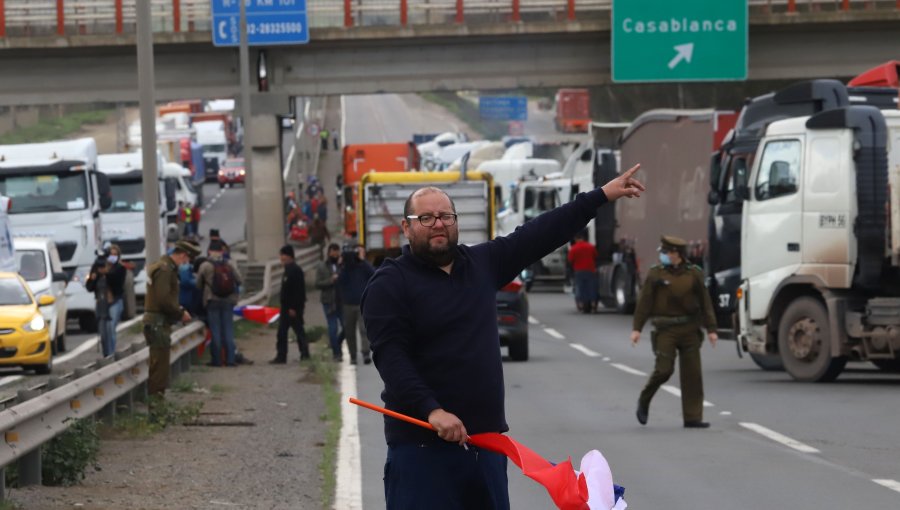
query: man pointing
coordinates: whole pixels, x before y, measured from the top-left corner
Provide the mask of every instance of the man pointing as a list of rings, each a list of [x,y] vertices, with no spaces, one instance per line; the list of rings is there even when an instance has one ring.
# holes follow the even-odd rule
[[[376,366],[385,384],[382,397],[388,409],[429,421],[438,434],[386,417],[385,434],[389,449],[384,474],[387,509],[433,508],[436,502],[446,509],[509,509],[505,457],[476,447],[461,448],[469,434],[507,431],[504,407],[504,390],[496,312],[496,293],[523,269],[564,244],[596,215],[597,208],[621,197],[638,197],[645,187],[633,177],[639,164],[599,189],[577,195],[575,200],[533,219],[509,235],[473,246],[458,245],[459,230],[455,206],[449,196],[439,188],[425,187],[413,192],[406,201],[402,229],[409,242],[398,259],[387,259],[368,283],[361,306]]]

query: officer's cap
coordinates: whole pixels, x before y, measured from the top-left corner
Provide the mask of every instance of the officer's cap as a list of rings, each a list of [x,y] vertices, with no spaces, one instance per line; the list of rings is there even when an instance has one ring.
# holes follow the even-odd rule
[[[175,243],[175,249],[182,252],[187,253],[189,256],[194,257],[200,255],[201,251],[199,247],[195,244],[185,240],[180,240]]]
[[[662,236],[661,241],[660,250],[677,250],[682,251],[686,249],[687,243],[685,240],[678,237],[672,236]]]

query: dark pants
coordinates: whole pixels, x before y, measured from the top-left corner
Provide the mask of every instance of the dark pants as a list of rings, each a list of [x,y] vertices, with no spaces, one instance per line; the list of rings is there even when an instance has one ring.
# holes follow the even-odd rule
[[[437,441],[426,445],[412,444],[389,445],[384,472],[385,496],[388,510],[418,510],[422,509],[447,510],[509,510],[509,504],[506,456],[471,446],[466,449],[454,443]]]
[[[144,320],[144,335],[149,348],[149,360],[148,391],[149,395],[162,395],[168,387],[170,374],[171,328],[162,317],[154,314],[145,313]]]
[[[685,422],[702,421],[704,396],[700,350],[702,343],[702,333],[696,325],[679,325],[654,332],[653,349],[656,356],[655,368],[640,396],[640,404],[648,409],[651,400],[656,392],[673,374],[676,354],[679,360],[679,369],[682,398],[683,418]]]
[[[301,359],[306,359],[310,357],[307,338],[304,330],[303,313],[302,309],[297,311],[297,317],[291,318],[285,308],[280,311],[279,324],[277,334],[277,352],[276,359],[284,361],[287,361],[288,340],[289,330],[293,329],[297,338]]]
[[[341,325],[342,319],[340,306],[336,306],[332,304],[323,304],[323,313],[325,314],[329,337],[329,342],[334,358],[338,359],[342,357],[341,340]]]

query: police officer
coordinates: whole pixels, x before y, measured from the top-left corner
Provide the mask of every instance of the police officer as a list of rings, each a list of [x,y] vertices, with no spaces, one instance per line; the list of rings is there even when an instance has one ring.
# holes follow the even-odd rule
[[[710,424],[703,421],[703,393],[700,350],[703,339],[701,327],[705,328],[710,342],[714,348],[717,338],[715,316],[709,294],[704,284],[702,271],[686,261],[686,243],[683,239],[663,235],[659,251],[660,264],[652,267],[640,292],[633,319],[632,344],[637,345],[643,327],[649,318],[655,329],[651,337],[652,348],[656,357],[655,368],[639,398],[636,415],[639,422],[643,425],[647,422],[650,401],[656,392],[673,374],[676,352],[679,357],[683,418],[685,428],[707,428]]]
[[[179,291],[178,268],[200,254],[200,247],[183,240],[176,242],[171,255],[165,255],[147,268],[147,287],[145,299],[144,326],[144,335],[150,350],[150,371],[148,381],[148,394],[153,395],[162,395],[168,386],[169,376],[171,340],[171,326],[180,321],[186,322],[191,319],[189,312],[179,305]]]

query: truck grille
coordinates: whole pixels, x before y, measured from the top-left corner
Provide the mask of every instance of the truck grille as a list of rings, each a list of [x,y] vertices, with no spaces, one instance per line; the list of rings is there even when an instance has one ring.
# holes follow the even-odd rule
[[[59,242],[56,244],[60,259],[63,264],[70,261],[74,256],[77,247],[77,243],[73,242]]]
[[[141,239],[137,239],[135,240],[113,240],[112,242],[120,247],[122,255],[130,255],[139,254],[144,251],[145,245],[145,240]]]

